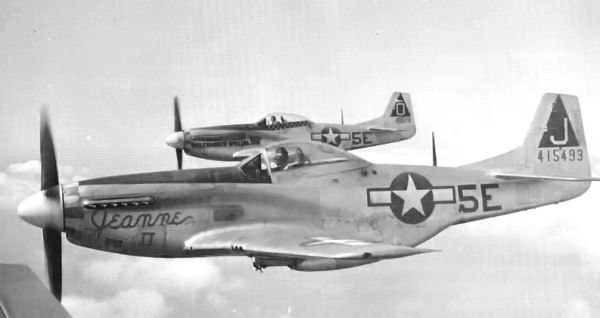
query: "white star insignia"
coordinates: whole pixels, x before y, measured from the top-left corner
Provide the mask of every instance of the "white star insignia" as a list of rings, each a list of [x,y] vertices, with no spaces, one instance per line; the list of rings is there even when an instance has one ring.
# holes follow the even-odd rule
[[[407,186],[406,190],[393,190],[392,192],[396,195],[403,199],[404,203],[403,207],[402,216],[404,216],[407,212],[413,208],[419,213],[425,216],[425,214],[422,203],[422,198],[431,190],[427,189],[417,189],[412,178],[409,173],[408,179]]]
[[[335,139],[340,135],[338,134],[334,134],[331,128],[329,128],[329,132],[328,133],[323,135],[326,139],[327,141],[327,143],[337,144],[336,140]]]

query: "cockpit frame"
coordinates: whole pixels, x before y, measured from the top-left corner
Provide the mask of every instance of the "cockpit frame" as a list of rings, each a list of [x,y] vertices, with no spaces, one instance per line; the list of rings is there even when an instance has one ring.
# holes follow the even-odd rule
[[[370,163],[338,148],[320,143],[316,142],[311,142],[285,141],[269,145],[261,150],[260,153],[256,153],[245,160],[240,165],[240,170],[248,177],[258,181],[260,180],[273,182],[279,179],[285,175],[311,175],[315,173],[320,174],[328,172],[347,170],[371,164]],[[337,164],[335,169],[324,168],[316,169],[316,167],[331,164]],[[308,168],[305,170],[300,170],[300,168]]]
[[[256,124],[257,126],[262,128],[274,130],[290,128],[306,126],[310,127],[313,123],[308,119],[300,115],[289,113],[270,113],[265,116],[259,120]]]

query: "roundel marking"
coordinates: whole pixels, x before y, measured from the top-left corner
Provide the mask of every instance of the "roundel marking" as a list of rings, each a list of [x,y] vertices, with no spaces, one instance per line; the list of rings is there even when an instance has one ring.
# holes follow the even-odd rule
[[[350,133],[340,132],[340,130],[335,127],[325,127],[318,133],[312,133],[312,140],[320,140],[321,142],[329,144],[335,146],[339,146],[342,141],[350,140]]]
[[[390,185],[391,193],[391,209],[395,216],[403,222],[410,224],[415,224],[420,223],[427,219],[432,213],[434,209],[433,194],[431,190],[431,183],[424,177],[418,174],[412,173],[403,173],[395,178]]]
[[[454,187],[434,187],[429,180],[422,175],[412,172],[406,172],[400,174],[393,179],[389,187],[385,188],[371,188],[367,189],[368,206],[389,206],[394,216],[404,223],[409,224],[418,224],[428,219],[434,211],[436,204],[443,203],[456,203],[454,191]]]

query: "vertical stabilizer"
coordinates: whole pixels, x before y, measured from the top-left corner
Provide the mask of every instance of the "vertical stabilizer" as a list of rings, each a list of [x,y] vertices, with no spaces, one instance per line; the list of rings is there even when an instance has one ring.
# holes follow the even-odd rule
[[[414,119],[414,115],[410,93],[394,92],[391,97],[382,116],[359,124],[367,127],[373,129],[407,131],[411,131],[415,132],[416,130]]]
[[[516,174],[523,174],[585,179],[591,177],[591,172],[578,98],[572,95],[548,93],[543,96],[524,142],[519,148],[499,156],[495,157],[467,166],[471,168],[494,170],[501,172]]]
[[[590,167],[578,98],[572,95],[556,94],[544,94],[524,144],[526,155],[526,162],[534,174],[586,178],[590,176]]]

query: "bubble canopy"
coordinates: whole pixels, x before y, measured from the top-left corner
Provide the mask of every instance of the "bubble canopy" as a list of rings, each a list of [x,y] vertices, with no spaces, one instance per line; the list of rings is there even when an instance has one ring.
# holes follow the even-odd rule
[[[346,168],[358,167],[370,164],[370,163],[341,149],[325,144],[319,142],[305,141],[284,141],[268,145],[258,154],[247,159],[240,164],[240,170],[248,175],[248,170],[253,175],[258,176],[270,173],[273,174],[286,171],[293,171],[305,168],[328,165],[338,163],[345,163]],[[260,174],[258,170],[262,171]]]
[[[298,123],[309,124],[310,120],[302,116],[296,114],[286,113],[271,113],[260,119],[256,124],[263,127],[282,126],[291,123]]]

